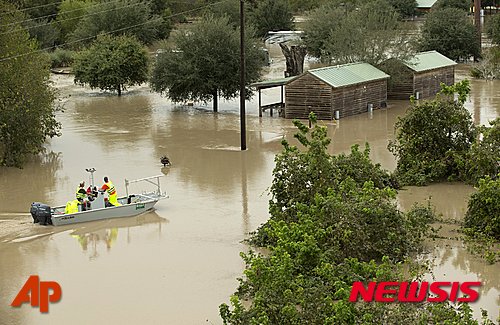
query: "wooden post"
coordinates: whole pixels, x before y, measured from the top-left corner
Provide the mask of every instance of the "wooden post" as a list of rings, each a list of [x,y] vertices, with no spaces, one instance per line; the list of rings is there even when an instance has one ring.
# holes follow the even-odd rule
[[[481,0],[474,0],[474,16],[475,24],[478,36],[479,48],[481,54],[482,41],[481,38]],[[475,58],[476,62],[478,59],[479,58]]]
[[[245,34],[244,27],[244,0],[240,0],[240,130],[241,150],[246,150],[246,131],[245,100],[246,96],[245,95],[245,47],[244,49],[245,42],[244,38]]]
[[[259,88],[258,91],[258,97],[259,113],[259,117],[262,117],[262,112],[261,97],[261,88]]]

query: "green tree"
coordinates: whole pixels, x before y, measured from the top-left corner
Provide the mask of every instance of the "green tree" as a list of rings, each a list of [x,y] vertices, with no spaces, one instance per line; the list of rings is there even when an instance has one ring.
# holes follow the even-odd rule
[[[485,25],[485,30],[488,35],[492,40],[492,42],[498,45],[500,45],[500,15],[492,15],[487,21]]]
[[[411,36],[407,33],[399,20],[399,15],[391,5],[386,0],[377,0],[366,3],[346,3],[342,5],[329,4],[312,12],[304,28],[305,36],[305,44],[311,54],[330,64],[339,64],[362,61],[377,65],[391,57],[403,60],[407,59],[414,53]]]
[[[410,18],[416,15],[417,1],[415,0],[389,0],[389,2],[396,10],[400,15],[403,18]]]
[[[289,4],[292,11],[296,13],[300,13],[317,8],[326,3],[327,3],[327,0],[289,0]]]
[[[150,2],[139,0],[125,0],[121,1],[103,0],[99,6],[93,6],[89,7],[86,16],[79,21],[78,25],[70,37],[70,41],[81,41],[83,44],[92,42],[93,38],[102,33],[112,33],[115,35],[132,35],[145,44],[149,44],[160,37],[159,35],[162,26],[163,18],[152,14]]]
[[[491,127],[483,126],[478,127],[478,132],[480,135],[473,144],[469,153],[465,167],[466,169],[465,173],[467,180],[474,184],[475,184],[482,178],[487,176],[495,180],[500,172],[500,117],[490,122]]]
[[[433,5],[433,9],[434,9],[454,8],[458,9],[469,12],[469,11],[471,7],[471,1],[469,0],[439,0]]]
[[[269,31],[292,30],[294,26],[294,18],[292,13],[288,4],[288,0],[264,0],[258,2],[254,10],[251,11],[249,21],[255,28],[258,36],[265,36]]]
[[[500,240],[500,177],[493,181],[490,177],[487,177],[479,181],[479,186],[478,191],[471,196],[468,205],[468,210],[465,217],[464,223],[464,227],[473,232],[473,233],[478,232],[490,237]]]
[[[207,16],[184,32],[176,34],[173,41],[175,48],[169,49],[158,56],[157,61],[152,73],[151,86],[153,90],[165,94],[173,101],[197,100],[206,101],[214,99],[214,112],[218,109],[218,96],[228,99],[233,98],[239,94],[240,40],[239,31],[232,28],[227,17],[219,17]],[[245,43],[246,67],[246,81],[247,85],[258,80],[263,63],[257,42],[252,36],[251,31],[247,31]],[[251,91],[247,88],[247,96],[251,96]]]
[[[449,179],[459,179],[463,177],[463,167],[465,163],[470,149],[475,139],[476,133],[470,114],[463,104],[470,90],[468,81],[466,80],[446,89],[433,100],[417,103],[413,102],[407,114],[398,120],[395,126],[396,130],[396,139],[388,145],[390,150],[396,156],[397,162],[396,174],[401,182],[408,185],[423,185],[427,183]],[[455,91],[459,92],[459,101],[454,101],[451,97]]]
[[[0,0],[0,14],[2,18],[2,26],[0,26],[0,144],[0,165],[21,167],[27,156],[38,153],[43,150],[43,145],[48,137],[53,137],[59,134],[60,125],[55,118],[56,107],[54,103],[56,96],[54,89],[50,87],[49,74],[49,69],[50,62],[46,56],[37,52],[36,42],[30,40],[28,32],[23,30],[19,22],[26,19],[24,15],[15,11],[13,7]],[[16,31],[7,34],[5,32]]]
[[[63,0],[59,6],[59,10],[57,15],[56,22],[59,26],[61,33],[61,41],[64,42],[66,41],[68,36],[75,30],[79,22],[86,13],[88,8],[92,3],[86,0]],[[100,5],[97,2],[92,5],[97,5]]]
[[[452,8],[444,8],[446,9],[432,11],[427,17],[427,19],[422,27],[421,38],[419,47],[421,51],[435,50],[448,57],[455,60],[463,59],[467,59],[471,56],[480,57],[480,49],[476,29],[463,10]]]
[[[127,36],[121,36],[101,35],[97,39],[88,49],[83,50],[77,54],[74,60],[73,71],[75,78],[75,83],[82,85],[88,84],[92,88],[99,88],[102,90],[116,91],[120,97],[122,90],[126,90],[126,86],[138,85],[148,80],[148,53],[141,43],[133,37]]]
[[[305,148],[302,152],[284,141],[283,152],[276,157],[277,163],[271,192],[288,190],[289,202],[285,202],[282,211],[270,208],[271,217],[266,227],[258,230],[257,237],[264,228],[267,235],[274,240],[267,241],[267,252],[265,256],[253,252],[241,254],[246,266],[243,277],[239,279],[238,291],[231,297],[231,308],[223,303],[219,309],[224,324],[430,324],[479,324],[473,319],[471,309],[466,305],[462,305],[456,310],[448,304],[401,303],[381,304],[348,302],[349,294],[354,281],[407,281],[420,275],[412,265],[396,263],[420,246],[429,229],[428,224],[434,217],[432,210],[424,206],[415,206],[405,214],[397,210],[394,200],[394,190],[374,186],[379,182],[380,169],[362,154],[352,158],[353,165],[342,166],[348,174],[342,173],[330,181],[327,175],[321,175],[322,171],[335,170],[337,163],[345,158],[336,159],[328,154],[326,148],[329,142],[325,128],[316,125],[311,129],[299,122],[294,123],[300,130],[295,136]],[[305,186],[314,189],[327,188],[325,192],[317,192],[311,197],[303,194],[308,188],[274,186],[284,180],[283,174],[290,178],[288,184],[302,181],[307,174],[311,176]],[[288,220],[281,219],[280,215],[283,210],[293,210]],[[288,170],[289,167],[300,167],[296,175]],[[409,274],[403,275],[403,269],[410,270]],[[311,123],[315,124],[315,116],[311,115]],[[292,160],[302,162],[298,166]]]

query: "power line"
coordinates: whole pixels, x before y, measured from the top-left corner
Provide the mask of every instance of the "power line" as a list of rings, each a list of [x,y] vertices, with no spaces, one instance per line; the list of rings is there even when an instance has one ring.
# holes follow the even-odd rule
[[[104,12],[108,12],[116,10],[118,10],[129,7],[132,7],[143,3],[141,2],[137,2],[139,3],[132,4],[125,6],[115,8],[101,11],[76,17],[60,20],[57,22],[61,22],[68,21],[78,19],[85,17],[96,15]],[[0,33],[0,35],[10,34],[16,32],[37,28],[48,25],[52,25],[52,22],[37,25],[23,28],[11,30],[6,32]]]
[[[167,17],[154,19],[149,21],[134,25],[106,32],[101,33],[100,35],[104,35],[129,29],[144,25],[153,22],[160,21],[165,18],[171,18],[188,13],[194,12],[205,8],[225,2],[229,1],[231,0],[222,0],[217,2],[206,5],[196,8],[170,15]],[[92,36],[84,38],[64,43],[59,45],[48,47],[41,49],[16,55],[2,58],[0,58],[0,62],[6,61],[12,59],[14,59],[32,54],[41,52],[59,47],[62,47],[66,45],[77,43],[82,41],[92,39],[97,37],[95,36]]]
[[[0,25],[0,27],[8,26],[22,23],[35,20],[56,16],[60,13],[57,13],[53,14],[42,16],[37,17],[13,22],[8,24],[2,25]],[[62,13],[67,13],[84,10],[88,10],[88,9],[93,7],[100,6],[110,3],[114,3],[122,1],[123,0],[114,0],[116,1],[100,3],[81,8],[65,11]],[[81,17],[83,16],[79,16],[77,18]]]
[[[20,9],[13,10],[5,12],[1,14],[0,15],[1,16],[12,13],[20,11],[19,12],[27,11],[28,10],[40,8],[48,6],[56,5],[61,3],[65,1],[59,1],[61,2],[49,3],[51,4],[40,5],[32,7]]]

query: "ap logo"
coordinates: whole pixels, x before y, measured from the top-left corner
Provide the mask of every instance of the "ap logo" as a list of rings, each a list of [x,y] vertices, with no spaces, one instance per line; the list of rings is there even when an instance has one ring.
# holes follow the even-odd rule
[[[39,307],[40,312],[44,313],[48,313],[49,302],[53,303],[57,302],[61,299],[62,291],[60,286],[57,282],[51,281],[39,281],[39,276],[31,275],[12,302],[10,306],[18,307],[25,303],[30,303],[32,307]]]

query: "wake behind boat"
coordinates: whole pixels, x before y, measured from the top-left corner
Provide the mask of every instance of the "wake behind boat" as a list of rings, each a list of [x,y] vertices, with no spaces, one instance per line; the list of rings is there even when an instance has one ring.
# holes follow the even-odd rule
[[[113,218],[130,217],[139,215],[153,209],[154,205],[160,200],[168,197],[166,192],[161,193],[160,178],[164,175],[155,176],[133,180],[125,180],[126,196],[117,198],[119,205],[113,206],[109,206],[105,191],[96,191],[92,200],[83,205],[78,205],[78,211],[69,214],[67,205],[53,207],[37,202],[32,203],[30,211],[35,223],[39,223],[42,225],[52,224],[56,226]],[[146,182],[154,185],[156,190],[139,194],[129,194],[128,187],[131,183]],[[91,173],[91,186],[93,186],[93,173],[95,169],[86,170]]]

